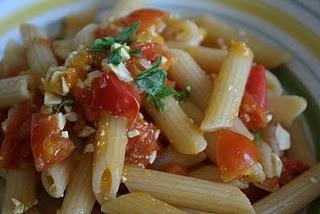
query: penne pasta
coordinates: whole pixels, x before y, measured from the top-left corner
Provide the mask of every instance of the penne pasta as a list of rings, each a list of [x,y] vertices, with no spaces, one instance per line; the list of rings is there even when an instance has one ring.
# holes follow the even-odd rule
[[[92,190],[92,177],[89,175],[92,174],[92,168],[93,158],[91,153],[85,153],[81,158],[77,166],[74,170],[64,198],[62,206],[60,212],[62,214],[69,214],[77,213],[86,214],[90,214],[95,202],[95,196]]]
[[[76,165],[78,160],[78,156],[75,151],[75,153],[70,156],[66,159],[52,166],[45,171],[41,171],[41,179],[43,186],[47,192],[51,197],[58,198],[63,197],[64,195],[65,190],[68,184],[72,174],[73,170]]]
[[[172,97],[166,97],[164,100],[164,109],[162,113],[156,108],[152,102],[144,102],[144,106],[157,125],[161,129],[175,149],[181,153],[186,154],[198,154],[206,148],[206,142],[201,131],[198,127],[194,125],[192,121],[188,118],[180,107],[177,101]]]
[[[192,171],[188,173],[188,176],[194,177],[200,179],[206,180],[214,182],[221,182],[220,175],[220,173],[218,167],[213,165],[206,165],[196,170]]]
[[[205,212],[201,211],[188,208],[181,208],[183,207],[179,208],[182,209],[182,210],[187,212],[189,214],[214,214],[212,212],[208,213],[210,212]]]
[[[253,139],[254,141],[254,137],[253,135],[247,128],[239,118],[237,117],[234,121],[233,125],[230,129],[230,130],[242,135],[246,137],[252,141]]]
[[[122,17],[128,14],[133,11],[144,7],[146,3],[146,0],[129,0],[131,1],[125,0],[118,0],[116,4],[112,9],[113,10],[109,11],[108,12],[104,18],[102,19],[102,23],[107,22],[111,20],[117,19]]]
[[[98,29],[98,24],[92,23],[83,27],[75,36],[73,40],[73,49],[77,49],[80,45],[87,47],[91,46],[95,39],[96,39],[95,36],[94,32]]]
[[[182,50],[174,49],[169,49],[176,59],[172,66],[168,72],[170,78],[176,81],[178,87],[183,88],[187,86],[191,86],[191,90],[190,98],[203,112],[206,107],[208,101],[212,90],[212,83],[210,79],[194,60],[188,53]]]
[[[143,191],[158,199],[174,205],[208,212],[229,213],[255,213],[249,201],[243,193],[239,189],[227,184],[216,183],[189,177],[176,175],[157,171],[127,166],[124,171],[124,176],[126,180],[125,184],[130,192],[138,192]]]
[[[287,184],[283,186],[277,191],[271,194],[260,200],[254,204],[254,208],[257,213],[265,214],[270,213],[294,213],[298,211],[304,207],[309,203],[315,199],[320,195],[320,184],[319,186],[320,178],[320,164],[317,164]]]
[[[5,48],[3,60],[3,76],[5,77],[9,77],[18,75],[21,71],[24,71],[28,69],[28,64],[26,58],[26,53],[25,49],[14,41],[13,40],[9,40]]]
[[[255,61],[266,66],[268,68],[273,68],[278,66],[282,64],[287,61],[289,57],[288,53],[269,44],[263,42],[250,35],[247,35],[245,32],[237,30],[228,24],[223,22],[212,16],[208,15],[204,15],[196,18],[195,20],[197,24],[207,30],[207,36],[205,39],[205,43],[210,44],[216,47],[222,46],[226,44],[220,44],[224,42],[228,42],[227,43],[233,40],[239,41],[243,41],[247,42],[249,47],[252,49],[255,54]]]
[[[221,68],[220,72],[218,76],[214,81],[214,85],[212,94],[206,111],[205,116],[201,124],[201,129],[207,132],[216,130],[222,128],[227,128],[232,127],[234,121],[237,116],[243,94],[250,70],[253,57],[251,50],[243,43],[234,43],[230,49],[229,53]]]
[[[169,146],[165,152],[161,154],[159,158],[157,158],[155,162],[152,166],[155,169],[160,169],[168,164],[173,163],[177,163],[189,168],[201,162],[206,159],[206,156],[204,152],[200,152],[199,154],[192,155],[184,154],[180,153],[173,148],[173,146],[169,145]]]
[[[18,104],[27,100],[31,99],[34,85],[33,86],[33,81],[30,75],[22,75],[20,76],[13,77],[2,79],[0,79],[0,109],[8,108],[9,107],[13,105]]]
[[[188,100],[183,101],[179,103],[180,105],[180,106],[187,116],[194,121],[196,125],[200,126],[201,123],[203,119],[204,115],[202,111],[188,99]]]
[[[6,183],[4,193],[4,197],[2,207],[2,213],[22,213],[28,210],[32,207],[37,204],[36,193],[36,176],[34,168],[30,165],[25,168],[13,169],[7,169],[5,179]]]
[[[105,202],[102,207],[102,211],[106,213],[119,214],[127,213],[138,214],[148,213],[159,214],[167,213],[174,214],[185,214],[187,213],[168,204],[154,198],[148,194],[141,192],[136,192],[134,193],[130,193],[119,197],[115,199]]]
[[[64,38],[71,38],[83,27],[95,21],[98,12],[98,8],[94,7],[81,11],[75,14],[65,17],[64,21],[63,22],[62,33],[61,33]]]
[[[269,97],[268,103],[270,111],[272,115],[272,120],[275,122],[281,122],[290,123],[296,118],[306,109],[307,105],[307,104],[306,100],[302,97],[291,95],[286,95],[284,96],[275,96]]]
[[[268,96],[279,96],[283,94],[283,89],[281,84],[277,77],[271,72],[267,70],[266,71],[266,78],[267,82]]]
[[[70,52],[72,52],[74,50],[73,41],[72,39],[64,39],[62,40],[58,40],[53,42],[53,51],[56,56],[60,59],[65,60],[68,58]]]
[[[38,28],[30,24],[23,24],[20,28],[20,33],[26,47],[27,58],[29,65],[30,69],[34,72],[36,77],[45,77],[46,74],[49,67],[53,65],[57,65],[57,62],[55,58],[51,49],[51,42],[47,36]]]
[[[127,136],[127,119],[123,117],[112,116],[106,113],[102,113],[100,118],[97,131],[95,140],[94,151],[93,172],[92,181],[93,191],[96,197],[101,205],[104,201],[115,197],[119,187],[121,179],[121,174],[124,162],[125,156],[126,147],[128,139]]]

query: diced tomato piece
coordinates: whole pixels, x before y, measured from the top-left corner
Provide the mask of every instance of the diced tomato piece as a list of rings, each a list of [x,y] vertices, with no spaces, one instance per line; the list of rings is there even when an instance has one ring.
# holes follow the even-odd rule
[[[132,126],[131,130],[137,130],[139,133],[139,135],[135,137],[129,139],[126,150],[125,162],[128,164],[135,164],[140,166],[147,167],[152,164],[157,155],[159,148],[160,148],[158,143],[156,137],[157,128],[151,123],[146,122],[142,119],[137,119]]]
[[[227,182],[236,178],[244,175],[249,168],[256,163],[260,155],[258,150],[254,144],[247,138],[237,133],[227,130],[221,130],[217,132],[216,145],[216,152],[217,164],[218,164],[222,180]]]
[[[74,88],[75,88],[79,80],[84,80],[86,77],[87,72],[85,70],[72,68],[68,68],[66,71],[65,78],[69,88],[73,89]]]
[[[138,92],[134,87],[123,82],[114,76],[104,72],[100,78],[97,78],[92,81],[91,86],[89,90],[85,89],[75,89],[73,94],[75,98],[76,102],[80,103],[83,107],[84,113],[88,121],[93,122],[101,111],[105,110],[114,115],[119,116],[124,116],[130,119],[131,122],[137,118],[140,108],[141,98]]]
[[[173,174],[182,175],[186,176],[188,174],[188,170],[187,167],[181,164],[177,163],[169,163],[171,164],[167,164],[161,167],[161,171],[162,171]]]
[[[141,50],[141,58],[147,59],[148,60],[152,63],[153,63],[160,57],[162,52],[162,48],[160,44],[156,43],[149,42],[147,43],[142,43],[134,44],[132,48],[134,49],[132,50],[139,49]]]
[[[140,21],[140,26],[138,30],[138,32],[142,32],[148,30],[151,26],[155,24],[159,21],[163,20],[169,16],[170,15],[166,12],[157,9],[153,9],[143,8],[145,9],[141,9],[134,11],[122,20],[125,26],[128,26],[132,24],[137,21]]]
[[[31,116],[34,106],[29,102],[27,102],[22,104],[16,105],[8,120],[7,125],[6,131],[2,143],[0,151],[0,155],[2,158],[1,165],[6,168],[15,168],[19,167],[28,161],[30,157],[31,153],[30,144],[30,130]]]
[[[279,182],[281,186],[287,183],[296,177],[301,174],[309,168],[310,167],[301,161],[291,159],[287,157],[283,157],[281,158],[283,165],[283,169]]]
[[[46,169],[54,164],[59,162],[63,160],[69,156],[75,148],[75,146],[72,141],[68,138],[62,137],[61,133],[58,127],[57,121],[53,115],[49,115],[41,113],[37,113],[32,115],[31,126],[31,146],[35,164],[37,171],[41,171]]]

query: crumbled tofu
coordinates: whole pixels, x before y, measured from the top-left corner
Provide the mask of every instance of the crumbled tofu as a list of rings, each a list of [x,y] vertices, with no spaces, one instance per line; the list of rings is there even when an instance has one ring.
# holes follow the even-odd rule
[[[166,64],[166,63],[168,60],[166,57],[162,56],[161,57],[161,64]]]
[[[61,96],[53,94],[54,93],[49,92],[45,92],[44,103],[44,105],[57,105],[61,103],[62,101],[62,100]]]
[[[59,130],[63,130],[65,126],[66,122],[66,119],[64,115],[60,112],[58,113],[55,114],[55,115],[57,122],[58,128]]]
[[[87,137],[92,134],[96,132],[97,131],[93,128],[89,126],[85,126],[84,128],[78,136],[79,137]]]
[[[70,90],[66,81],[64,77],[62,76],[61,78],[62,92],[63,95],[67,95],[68,94]]]
[[[84,150],[84,153],[89,153],[94,152],[94,148],[93,144],[87,144]]]
[[[119,63],[121,64],[116,65],[109,63],[108,64],[106,60],[103,60],[102,64],[103,68],[105,66],[107,66],[118,78],[119,79],[125,82],[129,82],[133,81],[133,79],[130,73],[127,69],[123,62]]]
[[[129,131],[127,135],[128,135],[128,138],[132,138],[140,135],[140,134],[139,130],[134,129],[134,130]]]
[[[123,45],[119,43],[114,43],[111,47],[111,51],[112,51],[116,49],[120,48],[120,56],[121,56],[123,60],[127,60],[130,59],[130,53],[129,55],[130,47],[125,44]]]
[[[74,112],[69,112],[65,114],[65,118],[69,121],[72,122],[76,122],[77,120],[77,114]]]
[[[281,160],[277,154],[273,153],[271,155],[271,159],[273,167],[273,170],[274,176],[280,177],[282,171],[283,165],[282,161]]]
[[[245,189],[249,187],[249,186],[248,182],[243,181],[236,179],[234,180],[230,181],[232,182],[227,182],[230,184],[240,189]]]
[[[152,65],[150,61],[144,58],[139,58],[138,61],[140,65],[146,69],[148,69],[152,67]]]
[[[264,181],[266,177],[265,173],[261,164],[259,163],[254,164],[251,168],[251,170],[249,174],[247,175],[250,180],[250,181],[255,182],[260,182],[260,183]]]
[[[85,84],[83,85],[90,87],[92,82],[95,78],[100,78],[102,74],[101,71],[97,70],[96,70],[94,71],[93,71],[87,74],[87,78],[85,79],[83,83]]]
[[[124,183],[127,181],[127,178],[124,176],[121,177],[121,182]]]
[[[20,214],[24,212],[25,210],[25,205],[18,200],[14,198],[11,198],[11,201],[13,204],[14,205],[13,214]]]
[[[157,152],[155,151],[153,151],[150,155],[149,159],[149,163],[152,164],[153,164],[153,163],[155,160],[157,156]]]
[[[284,150],[289,149],[291,145],[290,140],[290,134],[279,124],[278,124],[275,131],[275,135],[276,141],[280,150]]]
[[[78,53],[78,51],[74,51],[70,52],[66,60],[65,61],[65,65],[66,67],[70,66],[73,59]]]
[[[42,105],[41,107],[41,111],[42,113],[51,114],[53,111],[52,106]]]
[[[69,138],[69,134],[68,131],[62,131],[61,134],[63,138]]]
[[[270,122],[272,119],[273,118],[271,114],[268,114],[267,117],[267,122]]]
[[[312,177],[310,177],[310,180],[311,182],[316,184],[318,181],[316,178]]]

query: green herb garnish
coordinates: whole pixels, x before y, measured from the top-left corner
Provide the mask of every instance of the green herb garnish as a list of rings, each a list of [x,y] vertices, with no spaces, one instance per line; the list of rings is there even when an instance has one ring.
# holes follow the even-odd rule
[[[135,34],[140,26],[140,21],[137,21],[135,22],[131,25],[125,28],[114,38],[115,42],[122,43],[129,42],[130,38]]]
[[[142,53],[141,49],[134,49],[136,50],[131,50],[129,54],[132,56],[136,57],[137,58],[141,57]]]
[[[141,73],[137,76],[135,80],[138,87],[145,91],[147,94],[147,100],[153,100],[157,107],[160,111],[163,111],[164,105],[163,100],[165,97],[172,96],[179,100],[185,99],[190,93],[191,89],[190,87],[186,87],[186,88],[182,93],[177,91],[176,90],[166,86],[165,84],[167,77],[167,75],[165,71],[160,67],[161,63],[161,57],[159,57],[155,64],[150,68]]]
[[[260,145],[262,140],[260,133],[253,133],[254,139],[253,141],[256,145]]]
[[[112,51],[110,55],[109,54],[107,62],[112,64],[119,65],[122,61],[121,51],[121,47],[119,48],[118,48]]]
[[[110,49],[110,48],[114,43],[114,39],[111,37],[103,37],[105,38],[100,38],[96,39],[91,47],[92,48],[89,48],[90,51],[103,52],[109,49]]]
[[[64,99],[61,103],[53,106],[52,108],[54,113],[60,112],[62,107],[67,106],[72,106],[74,104],[73,100],[69,99]]]

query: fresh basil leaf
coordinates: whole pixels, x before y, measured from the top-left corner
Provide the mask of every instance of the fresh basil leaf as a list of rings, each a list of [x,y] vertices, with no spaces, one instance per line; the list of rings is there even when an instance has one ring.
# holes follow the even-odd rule
[[[186,86],[183,91],[179,92],[176,93],[178,94],[173,95],[177,100],[182,101],[183,101],[190,96],[191,92],[191,86]]]
[[[122,61],[121,52],[121,48],[116,48],[118,49],[113,50],[109,56],[108,55],[108,59],[107,62],[112,64],[119,65]]]
[[[62,107],[65,106],[72,106],[74,104],[73,100],[69,99],[64,99],[61,103],[53,106],[53,108],[52,108],[54,113],[60,112]]]
[[[125,28],[114,38],[115,42],[121,43],[128,42],[129,42],[130,38],[135,34],[140,26],[140,21],[137,21],[135,22],[131,25]]]
[[[102,38],[99,38],[95,40],[93,44],[89,49],[90,51],[103,52],[109,50],[110,48],[114,43],[114,39],[111,37],[106,37]]]
[[[253,141],[256,145],[260,145],[262,140],[260,133],[253,133],[254,139]]]
[[[131,50],[130,53],[130,55],[136,57],[137,58],[141,57],[142,54],[141,49],[134,49],[136,50]]]

